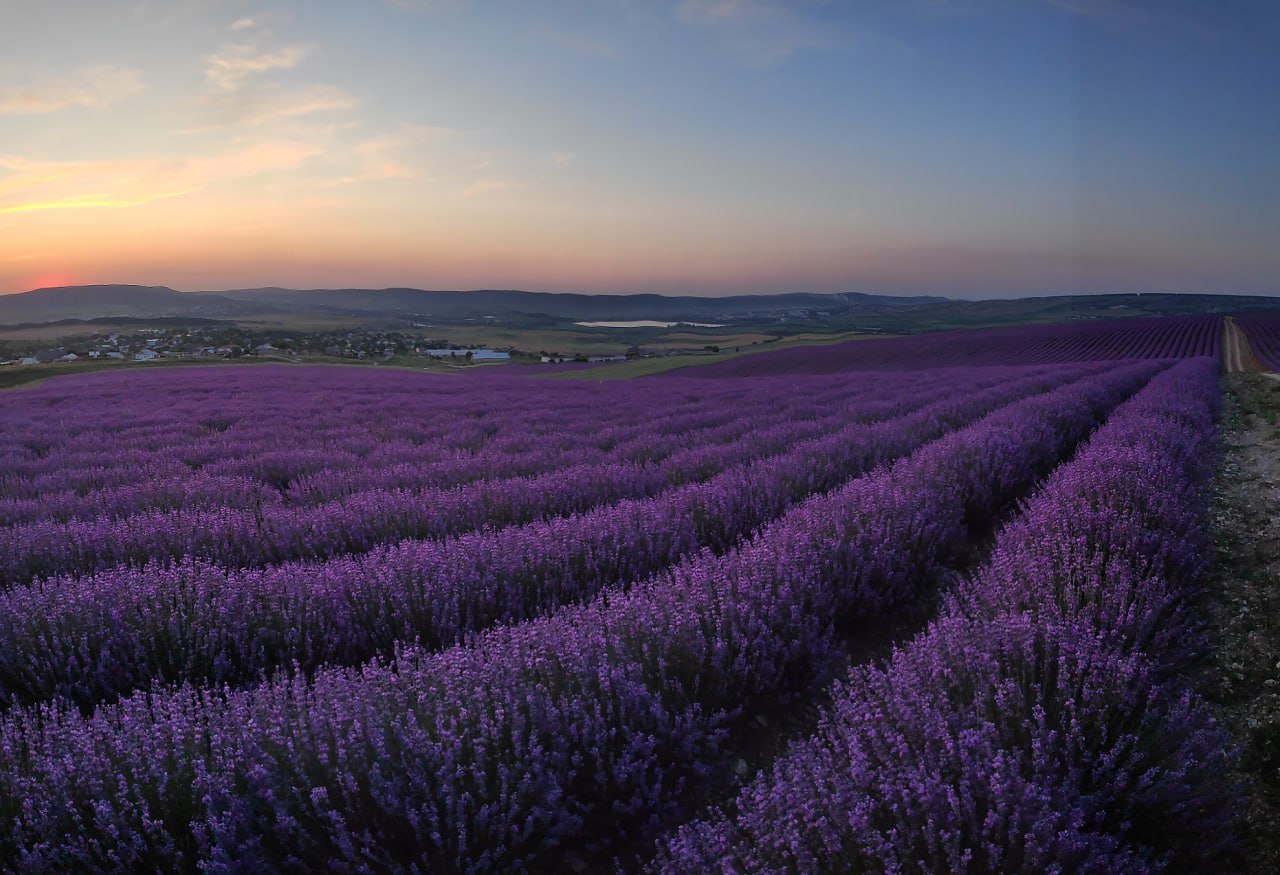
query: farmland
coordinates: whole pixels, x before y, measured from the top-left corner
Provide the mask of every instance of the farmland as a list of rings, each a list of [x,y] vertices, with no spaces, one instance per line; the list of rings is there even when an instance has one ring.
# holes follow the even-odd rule
[[[1245,865],[1246,846],[1236,822],[1242,770],[1213,674],[1213,571],[1212,487],[1219,463],[1221,317],[1189,316],[971,331],[780,349],[618,382],[532,379],[507,369],[461,379],[399,370],[275,365],[86,373],[0,393],[0,863],[3,871],[384,872],[1228,871]],[[1255,315],[1238,321],[1258,360],[1273,361],[1280,324]]]

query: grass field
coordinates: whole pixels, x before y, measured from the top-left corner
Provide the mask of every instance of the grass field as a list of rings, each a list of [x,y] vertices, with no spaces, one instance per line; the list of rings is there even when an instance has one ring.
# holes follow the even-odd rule
[[[792,347],[805,346],[825,346],[852,340],[864,340],[885,339],[879,336],[848,333],[833,335],[815,334],[809,333],[771,343],[764,343],[742,348],[740,352],[727,352],[705,355],[682,355],[640,359],[624,362],[605,364],[589,369],[549,374],[547,378],[571,380],[620,380],[637,378],[684,368],[695,367],[740,357]]]

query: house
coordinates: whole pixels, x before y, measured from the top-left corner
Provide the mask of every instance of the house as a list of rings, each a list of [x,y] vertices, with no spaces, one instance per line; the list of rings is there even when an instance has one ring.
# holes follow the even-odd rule
[[[19,364],[23,366],[30,366],[38,364],[39,362],[37,358],[33,356],[27,356],[20,359]]]
[[[257,355],[269,355],[278,352],[278,348],[268,342],[254,347],[253,352]]]
[[[54,348],[37,352],[35,357],[39,363],[50,363],[58,360],[68,352],[62,348]]]
[[[64,355],[60,356],[57,360],[61,362],[72,362],[78,360],[79,357],[73,352],[69,352]]]
[[[117,351],[109,351],[106,356],[111,359],[115,359],[119,360],[124,358],[124,353]]]
[[[158,358],[158,354],[152,349],[143,349],[136,353],[134,357],[136,361],[154,361]]]

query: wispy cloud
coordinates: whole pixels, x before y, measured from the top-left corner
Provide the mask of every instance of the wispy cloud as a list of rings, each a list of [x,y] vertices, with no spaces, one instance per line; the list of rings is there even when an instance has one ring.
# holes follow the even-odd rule
[[[247,17],[236,20],[229,28],[233,31],[241,31],[253,28],[256,24],[255,19]]]
[[[14,155],[0,155],[0,214],[62,209],[130,207],[193,193],[219,182],[297,170],[318,153],[316,147],[290,142],[266,142],[234,151],[200,158],[50,162]]]
[[[745,62],[757,67],[775,67],[785,62],[797,51],[829,48],[833,46],[837,32],[806,14],[805,7],[813,4],[789,3],[778,0],[681,0],[676,9],[677,18],[687,24],[717,30],[728,49]]]
[[[297,45],[269,48],[249,43],[227,44],[205,59],[205,76],[210,88],[195,105],[206,117],[201,122],[175,132],[181,135],[201,134],[228,127],[252,127],[318,113],[353,109],[361,103],[355,96],[343,89],[329,84],[313,84],[302,87],[287,87],[273,81],[268,73],[296,68],[310,53],[310,49]],[[256,20],[242,19],[233,25],[233,29],[248,21],[240,30],[256,25]]]
[[[203,107],[211,111],[217,120],[213,123],[199,125],[173,132],[183,136],[201,134],[231,126],[254,127],[324,112],[334,112],[353,109],[360,105],[360,100],[343,89],[328,85],[315,85],[292,89],[269,85],[251,88],[243,88],[231,93],[216,93],[205,97]]]
[[[422,125],[403,125],[398,131],[367,140],[355,145],[352,150],[360,166],[356,175],[342,178],[339,182],[346,184],[361,181],[421,178],[426,174],[433,152],[439,152],[439,147],[455,139],[458,132],[450,128]]]
[[[145,89],[141,73],[135,69],[105,65],[84,68],[68,75],[38,78],[25,84],[0,85],[0,114],[43,114],[75,106],[94,108],[103,108]]]
[[[249,45],[237,44],[226,46],[216,53],[206,57],[205,78],[217,88],[229,92],[239,89],[246,80],[255,75],[278,69],[294,68],[306,54],[303,48],[296,46],[287,47],[274,51],[265,51]]]

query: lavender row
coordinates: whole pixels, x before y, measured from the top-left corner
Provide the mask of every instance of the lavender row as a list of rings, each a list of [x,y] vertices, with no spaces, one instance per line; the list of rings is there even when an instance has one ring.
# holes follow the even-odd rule
[[[333,499],[356,490],[358,486],[387,490],[459,485],[476,480],[531,475],[585,463],[596,453],[602,461],[609,459],[639,464],[654,464],[677,450],[695,444],[727,444],[753,431],[788,422],[829,422],[841,417],[846,421],[871,422],[901,413],[904,392],[901,384],[868,385],[850,380],[827,386],[812,394],[766,387],[747,399],[716,399],[715,404],[727,404],[732,412],[719,414],[716,422],[667,424],[642,422],[636,427],[641,435],[624,443],[596,428],[590,436],[596,444],[583,453],[582,442],[562,448],[562,459],[552,465],[550,453],[535,441],[521,453],[511,453],[501,457],[502,469],[492,462],[487,470],[472,457],[431,468],[406,463],[374,471],[323,472],[298,478],[285,493],[289,501],[311,503]],[[914,387],[909,393],[913,403],[922,403],[952,390],[942,385]],[[983,376],[984,383],[996,383],[999,378]]]
[[[55,473],[25,482],[7,478],[0,509],[0,522],[12,524],[42,519],[62,520],[134,513],[150,509],[213,505],[202,491],[187,489],[186,482],[198,478],[225,485],[210,492],[226,492],[237,487],[249,500],[224,504],[304,504],[332,500],[363,488],[406,488],[425,485],[454,486],[479,480],[540,474],[572,463],[601,462],[611,457],[621,461],[650,460],[667,454],[687,432],[739,422],[750,409],[729,414],[679,414],[634,427],[623,437],[614,429],[523,433],[530,423],[503,417],[507,428],[521,433],[492,439],[473,451],[438,445],[381,446],[362,455],[312,440],[288,444],[289,433],[275,434],[273,443],[257,442],[238,435],[210,444],[181,443],[172,448],[177,457],[138,453],[120,445],[110,433],[101,434],[98,445],[74,457],[61,455],[51,460]],[[139,484],[138,471],[146,471],[147,479]]]
[[[951,600],[944,617],[882,668],[861,667],[840,687],[816,737],[796,746],[740,795],[732,817],[720,816],[685,828],[669,843],[654,869],[670,872],[807,872],[832,870],[914,872],[1092,872],[1233,871],[1239,864],[1233,842],[1228,743],[1180,669],[1202,647],[1191,606],[1210,551],[1205,529],[1208,486],[1214,466],[1215,362],[1201,359],[1164,373],[1114,415],[1072,464],[1061,469],[1001,533],[992,560]]]
[[[1063,369],[1054,377],[1029,377],[985,390],[956,378],[953,397],[880,424],[856,424],[794,446],[789,452],[732,467],[703,483],[681,487],[649,500],[627,500],[577,515],[439,541],[411,541],[321,563],[291,563],[262,570],[233,571],[200,562],[113,571],[16,588],[0,596],[0,704],[27,703],[61,695],[86,706],[161,680],[242,684],[285,665],[309,671],[326,664],[354,664],[391,651],[397,641],[412,641],[431,650],[496,623],[519,621],[589,597],[609,585],[647,577],[700,548],[720,552],[812,492],[825,491],[1021,397],[1069,382],[1080,369]],[[795,434],[793,428],[778,428],[776,446],[785,446]],[[771,433],[757,435],[763,447]]]
[[[167,476],[151,478],[83,493],[79,488],[65,488],[24,498],[0,498],[0,523],[12,525],[26,522],[125,517],[150,510],[318,503],[361,491],[420,490],[427,487],[450,487],[478,481],[542,474],[575,464],[619,462],[652,463],[693,442],[720,443],[731,441],[757,426],[817,412],[816,403],[835,409],[858,389],[848,387],[823,399],[777,399],[763,392],[755,405],[738,407],[733,413],[694,418],[686,414],[650,422],[645,429],[620,441],[613,435],[563,432],[548,436],[520,435],[497,446],[489,443],[481,453],[442,452],[437,448],[415,449],[416,456],[402,453],[390,460],[384,455],[335,466],[332,453],[322,448],[297,448],[287,451],[265,452],[191,470],[184,464]],[[98,460],[114,455],[113,448],[99,450]]]
[[[626,592],[487,634],[471,644],[433,655],[401,654],[393,664],[319,672],[310,683],[296,676],[236,694],[194,690],[135,696],[86,717],[59,706],[14,712],[0,723],[0,862],[32,872],[150,867],[168,871],[417,870],[476,872],[554,870],[567,851],[653,831],[678,809],[681,797],[726,768],[727,732],[753,707],[810,686],[836,647],[834,625],[912,601],[966,543],[965,513],[1006,505],[1159,367],[1149,365],[1123,368],[1013,405],[926,447],[902,462],[800,505],[723,558],[703,555]]]
[[[976,330],[932,332],[907,338],[860,340],[826,347],[797,347],[731,359],[696,368],[672,371],[668,382],[687,377],[736,377],[787,374],[833,374],[851,371],[895,371],[944,366],[1027,365],[1140,358],[1166,360],[1219,355],[1222,332],[1222,316],[1182,316],[1176,317],[1126,318]]]
[[[261,476],[264,481],[295,473],[278,470],[290,452],[315,450],[301,459],[301,473],[339,466],[423,461],[423,454],[473,453],[506,441],[515,453],[570,435],[572,445],[582,443],[578,436],[609,443],[688,430],[699,422],[724,421],[731,411],[775,393],[764,387],[725,386],[721,391],[653,389],[605,395],[593,387],[571,396],[555,385],[475,386],[461,393],[448,381],[419,379],[402,386],[365,375],[362,385],[336,379],[326,368],[307,369],[321,380],[299,392],[295,378],[266,368],[250,379],[225,380],[198,373],[168,380],[149,378],[130,395],[102,391],[100,379],[62,389],[31,390],[0,404],[6,425],[0,444],[6,492],[31,495],[25,476],[70,478],[69,487],[80,489],[83,482],[73,473],[83,468],[122,469],[162,468],[177,461],[187,468],[206,468],[216,474]],[[717,403],[705,403],[709,393]]]
[[[782,449],[768,435],[739,441],[729,447],[691,446],[654,465],[620,464],[577,465],[535,477],[480,482],[456,488],[418,491],[365,491],[312,507],[273,506],[193,508],[172,512],[149,512],[122,519],[47,521],[0,529],[0,579],[14,585],[42,576],[91,572],[121,564],[139,566],[153,560],[200,558],[229,567],[259,566],[299,558],[324,558],[367,551],[380,543],[410,538],[445,537],[486,526],[498,527],[582,511],[620,499],[653,496],[677,484],[703,480],[726,467]],[[890,406],[874,405],[878,413],[910,411],[922,402],[906,392]]]
[[[19,479],[19,467],[11,466],[5,473],[5,500],[0,502],[0,521],[11,523],[40,518],[84,517],[85,510],[145,507],[146,490],[137,483],[137,470],[146,469],[164,507],[169,507],[180,481],[194,475],[238,479],[265,486],[261,500],[298,502],[329,499],[363,488],[383,488],[397,483],[395,471],[399,468],[402,486],[426,485],[449,486],[482,479],[543,473],[576,462],[653,459],[671,451],[685,435],[771,413],[802,399],[765,390],[746,400],[729,393],[720,399],[730,412],[678,411],[666,416],[650,416],[624,425],[601,425],[586,417],[565,423],[543,410],[541,414],[556,424],[553,430],[513,411],[468,426],[494,434],[475,451],[444,447],[437,443],[379,443],[362,454],[336,450],[329,441],[347,437],[352,430],[348,422],[336,433],[313,433],[300,440],[288,427],[273,425],[270,432],[255,436],[222,434],[212,440],[196,441],[184,433],[173,446],[141,453],[120,441],[116,431],[104,430],[74,457],[62,452],[42,460],[61,474],[43,490]],[[131,475],[113,489],[92,488],[116,468]],[[838,391],[823,392],[833,404],[858,390],[845,382]],[[387,483],[372,479],[388,469],[394,473]]]
[[[724,409],[708,411],[700,400],[701,409],[661,418],[626,412],[624,422],[602,423],[588,416],[561,431],[545,435],[508,435],[499,451],[492,442],[480,453],[454,453],[454,458],[443,460],[380,457],[361,466],[338,470],[327,468],[295,477],[283,494],[288,503],[317,503],[362,490],[387,490],[458,486],[475,481],[539,475],[576,465],[611,463],[653,464],[692,444],[728,444],[750,431],[788,421],[833,421],[840,416],[871,421],[900,411],[902,387],[890,385],[868,387],[850,379],[823,386],[813,393],[796,393],[792,387],[764,385],[753,392],[716,395],[710,406]],[[910,394],[921,397],[944,393],[944,387],[921,387]],[[519,424],[504,426],[519,432]]]

